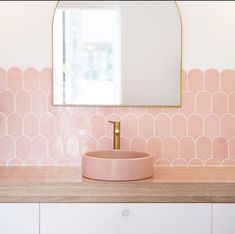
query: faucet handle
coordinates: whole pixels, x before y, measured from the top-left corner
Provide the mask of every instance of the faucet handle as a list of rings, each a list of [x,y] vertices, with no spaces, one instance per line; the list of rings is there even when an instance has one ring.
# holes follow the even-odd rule
[[[120,121],[107,121],[114,124],[120,123]]]

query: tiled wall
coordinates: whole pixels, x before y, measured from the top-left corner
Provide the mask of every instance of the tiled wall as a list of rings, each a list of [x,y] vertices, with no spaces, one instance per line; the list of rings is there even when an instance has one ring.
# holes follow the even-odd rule
[[[182,108],[164,108],[90,107],[57,107],[51,106],[51,69],[47,68],[40,71],[34,68],[29,68],[23,71],[18,68],[14,67],[6,71],[0,67],[0,165],[81,165],[81,151],[112,148],[112,126],[107,120],[121,120],[121,148],[150,152],[154,155],[156,164],[161,165],[235,165],[235,70],[225,70],[221,72],[211,69],[204,72],[194,69],[183,73],[183,81]]]

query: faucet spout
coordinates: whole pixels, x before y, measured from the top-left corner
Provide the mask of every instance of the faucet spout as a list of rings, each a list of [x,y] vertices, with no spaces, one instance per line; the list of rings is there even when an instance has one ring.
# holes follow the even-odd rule
[[[113,124],[113,149],[120,149],[120,121],[108,121]]]

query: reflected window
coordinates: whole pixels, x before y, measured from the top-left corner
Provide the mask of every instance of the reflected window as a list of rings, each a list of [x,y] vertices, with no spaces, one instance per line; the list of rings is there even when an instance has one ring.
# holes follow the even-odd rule
[[[54,40],[54,55],[55,53],[53,64],[56,68],[56,81],[53,88],[57,90],[55,98],[57,103],[69,103],[73,104],[81,103],[86,104],[93,103],[111,105],[115,103],[119,104],[121,97],[120,58],[120,33],[119,12],[115,9],[60,9],[55,16],[53,36],[59,40]]]

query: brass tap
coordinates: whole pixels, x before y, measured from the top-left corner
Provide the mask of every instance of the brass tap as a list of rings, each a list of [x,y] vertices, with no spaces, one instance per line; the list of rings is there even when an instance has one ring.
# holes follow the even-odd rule
[[[120,149],[120,121],[108,121],[113,124],[113,149]]]

